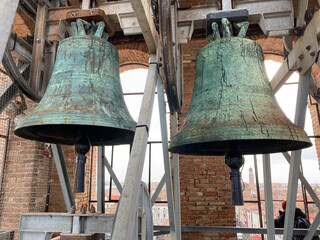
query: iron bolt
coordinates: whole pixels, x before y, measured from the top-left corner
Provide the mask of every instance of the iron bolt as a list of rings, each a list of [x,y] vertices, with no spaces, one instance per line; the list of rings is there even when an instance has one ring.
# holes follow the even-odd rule
[[[311,48],[311,46],[309,44],[307,47],[306,45],[306,50],[308,50],[308,52]]]
[[[37,43],[41,43],[41,39],[38,39],[37,37],[36,41]]]
[[[74,17],[76,16],[76,13],[75,12],[71,12],[71,16]]]

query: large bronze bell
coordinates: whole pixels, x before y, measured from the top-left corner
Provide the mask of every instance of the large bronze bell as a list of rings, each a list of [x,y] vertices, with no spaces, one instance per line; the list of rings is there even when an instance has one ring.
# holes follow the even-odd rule
[[[32,113],[19,122],[14,132],[19,136],[27,139],[51,143],[74,145],[77,156],[77,166],[76,173],[77,185],[76,192],[83,192],[85,171],[86,155],[92,145],[105,145],[128,144],[133,141],[136,124],[130,115],[125,104],[120,82],[118,53],[115,47],[107,41],[108,36],[104,29],[105,23],[100,21],[96,27],[81,19],[77,19],[77,23],[72,23],[75,36],[68,38],[60,42],[52,75],[46,91],[41,101]]]
[[[92,145],[106,145],[131,143],[133,139],[136,124],[130,115],[125,104],[119,76],[119,60],[118,53],[115,47],[108,42],[105,38],[101,37],[103,30],[98,29],[95,35],[87,35],[80,18],[78,22],[78,28],[74,27],[77,36],[70,37],[62,41],[59,46],[53,72],[47,89],[41,101],[31,114],[25,117],[18,125],[15,130],[15,134],[21,137],[33,140],[45,142],[73,145],[80,136],[86,135]]]
[[[288,119],[280,108],[276,100],[265,70],[263,53],[261,47],[254,41],[240,37],[231,37],[228,31],[228,21],[224,18],[222,22],[226,36],[220,38],[217,24],[213,22],[213,34],[214,40],[199,51],[196,58],[194,91],[188,114],[183,125],[178,133],[172,139],[168,150],[174,153],[193,155],[226,155],[226,163],[232,169],[238,169],[243,163],[242,154],[263,154],[296,150],[312,146],[304,130],[295,125]],[[239,180],[236,184],[241,188],[241,184]],[[237,203],[244,204],[241,200]]]

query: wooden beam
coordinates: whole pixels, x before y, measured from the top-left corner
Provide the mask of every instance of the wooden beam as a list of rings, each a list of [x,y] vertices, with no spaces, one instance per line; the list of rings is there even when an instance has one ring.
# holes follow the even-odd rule
[[[156,31],[155,27],[151,13],[151,10],[150,1],[144,0],[131,0],[132,7],[134,11],[138,21],[150,53],[152,54],[156,53],[157,47],[158,38],[158,34]]]
[[[35,32],[34,36],[33,49],[31,65],[30,74],[30,86],[34,91],[38,92],[40,84],[41,67],[44,49],[46,38],[46,27],[48,12],[48,7],[44,4],[38,4],[37,15]]]

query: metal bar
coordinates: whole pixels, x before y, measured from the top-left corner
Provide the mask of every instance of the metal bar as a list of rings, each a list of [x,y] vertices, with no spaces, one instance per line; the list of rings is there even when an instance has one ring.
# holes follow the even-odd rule
[[[154,99],[157,76],[157,57],[152,53],[150,65],[148,72],[147,79],[138,121],[131,152],[126,174],[123,191],[118,206],[118,211],[115,219],[113,231],[111,239],[114,240],[126,240],[131,238],[134,224],[134,218],[138,204],[138,196],[144,163],[146,149],[148,137],[148,131],[150,124]]]
[[[0,6],[0,18],[1,22],[0,29],[1,34],[0,41],[0,60],[2,60],[3,56],[10,34],[12,25],[17,7],[18,7],[19,0],[2,0]]]
[[[97,211],[104,213],[105,211],[105,170],[103,158],[104,158],[105,152],[104,146],[98,146],[98,150],[97,169]]]
[[[255,176],[256,184],[257,196],[258,204],[259,220],[260,226],[262,229],[263,225],[263,219],[262,215],[261,200],[260,192],[259,181],[258,173],[257,158],[255,154],[254,156],[254,162]],[[261,235],[262,239],[263,240],[264,240],[264,235]]]
[[[176,236],[176,240],[180,240],[181,238],[181,227],[180,198],[180,185],[179,164],[179,155],[177,154],[172,154],[172,166],[173,170],[174,186],[174,193],[175,213],[175,222]],[[178,132],[177,113],[173,114],[175,115],[171,115],[171,121],[172,125],[171,126],[172,134],[174,135]]]
[[[166,180],[165,179],[165,175],[163,175],[163,178],[162,176],[161,180],[158,185],[154,193],[151,198],[151,202],[152,206],[154,205],[164,185]]]
[[[175,220],[174,209],[173,190],[172,185],[171,166],[169,156],[168,148],[168,144],[167,127],[166,118],[165,103],[163,90],[161,77],[159,75],[158,79],[157,84],[158,101],[159,109],[160,124],[162,140],[162,146],[163,152],[164,164],[166,183],[167,198],[168,204],[168,209],[170,228],[170,233],[175,233]]]
[[[68,211],[70,211],[72,206],[76,205],[75,204],[72,192],[72,190],[67,171],[62,149],[60,145],[52,144],[51,145],[52,151],[57,171],[63,195],[66,205]]]
[[[298,182],[299,172],[300,174],[301,155],[302,151],[298,150],[299,151],[293,151],[291,156],[289,176],[288,185],[287,199],[285,219],[284,228],[285,229],[284,234],[284,239],[292,239],[292,233],[294,222],[294,218],[296,205],[296,201]],[[311,68],[309,68],[304,75],[300,75],[296,106],[295,121],[294,121],[296,125],[303,129],[305,124],[305,120],[307,103],[310,82],[311,74]]]
[[[232,233],[261,234],[267,234],[267,228],[253,228],[233,227],[213,226],[182,226],[181,228],[182,232],[187,232],[202,233],[209,232],[228,233]],[[155,231],[169,231],[169,226],[157,225],[153,227]],[[305,235],[308,233],[308,229],[294,229],[294,234],[297,235]],[[275,231],[276,234],[280,234],[284,233],[283,228],[276,228]],[[315,231],[316,235],[320,234],[320,230]]]
[[[305,13],[308,7],[308,2],[310,1],[306,0],[299,0],[298,3],[298,7],[296,21],[296,25],[297,27],[301,27],[301,26],[305,25],[305,21],[304,19]]]
[[[232,9],[232,1],[230,0],[222,0],[222,10],[228,10]]]
[[[320,201],[317,195],[314,191],[311,186],[306,179],[302,173],[303,172],[300,172],[299,177],[300,180],[304,185],[310,196],[313,200],[318,208],[320,209]],[[286,159],[290,165],[290,157],[289,153],[285,152],[283,154]]]
[[[152,16],[151,11],[150,1],[144,0],[131,0],[132,7],[139,23],[141,30],[150,53],[152,54],[156,53],[157,47],[158,34],[155,27]]]
[[[264,183],[265,207],[266,211],[267,227],[267,239],[270,240],[275,240],[275,231],[274,222],[273,215],[274,217],[273,210],[272,187],[271,176],[271,172],[270,155],[268,154],[264,154],[263,157],[263,161],[264,179]]]
[[[305,237],[304,240],[311,240],[317,230],[318,227],[320,223],[320,212],[318,212],[312,224],[309,229],[308,233]]]
[[[80,230],[79,230],[81,219],[84,219],[81,231],[84,233],[104,233],[111,232],[114,215],[98,214],[80,214],[58,213],[25,213],[20,216],[19,232],[53,232],[74,233]],[[77,224],[74,223],[78,220]]]
[[[106,167],[109,173],[117,188],[120,194],[122,193],[122,186],[116,175],[113,170],[111,165],[109,163],[106,157],[105,156],[103,157],[104,161],[103,162],[105,167]]]
[[[151,156],[152,151],[152,147],[150,146],[153,146],[149,143],[148,142],[149,148],[149,160],[148,158],[149,162],[149,167],[148,171],[149,170],[148,178],[148,182],[149,196],[151,192],[151,158],[152,154]]]
[[[312,65],[316,61],[317,57],[317,53],[319,49],[318,43],[317,36],[320,32],[320,11],[317,11],[310,22],[307,26],[305,30],[304,35],[297,40],[294,47],[289,54],[276,73],[271,81],[271,86],[276,93],[281,87],[293,73],[297,70],[303,75]],[[319,66],[319,60],[318,63]]]
[[[38,92],[40,84],[40,79],[42,62],[44,46],[45,46],[46,36],[46,29],[48,13],[48,8],[46,4],[40,3],[38,5],[36,22],[34,38],[33,47],[31,66],[30,73],[30,85],[31,89],[37,92]]]
[[[91,0],[82,0],[81,9],[89,9],[91,4]]]
[[[91,202],[92,190],[92,180],[93,170],[92,172],[93,161],[94,151],[94,147],[92,147],[91,150],[90,165],[90,177],[89,192],[89,203]]]
[[[112,192],[112,177],[110,174],[109,187],[109,201],[111,200]],[[113,159],[114,161],[113,157],[114,151],[114,146],[112,146],[111,151],[111,168],[113,168]],[[106,160],[107,162],[107,159]]]

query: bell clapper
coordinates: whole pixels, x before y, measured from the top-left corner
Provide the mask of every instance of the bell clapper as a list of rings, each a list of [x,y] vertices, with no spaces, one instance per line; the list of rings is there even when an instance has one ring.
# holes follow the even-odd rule
[[[90,143],[88,137],[85,135],[83,135],[79,137],[74,145],[74,148],[77,155],[76,162],[77,166],[76,167],[76,172],[75,176],[76,182],[75,181],[76,188],[76,192],[84,192],[85,169],[86,159],[86,155],[90,149]]]
[[[225,158],[225,162],[231,170],[230,175],[231,184],[232,196],[232,205],[244,205],[242,190],[241,178],[241,174],[239,170],[240,168],[244,163],[244,159],[241,153],[237,152],[228,152]]]

